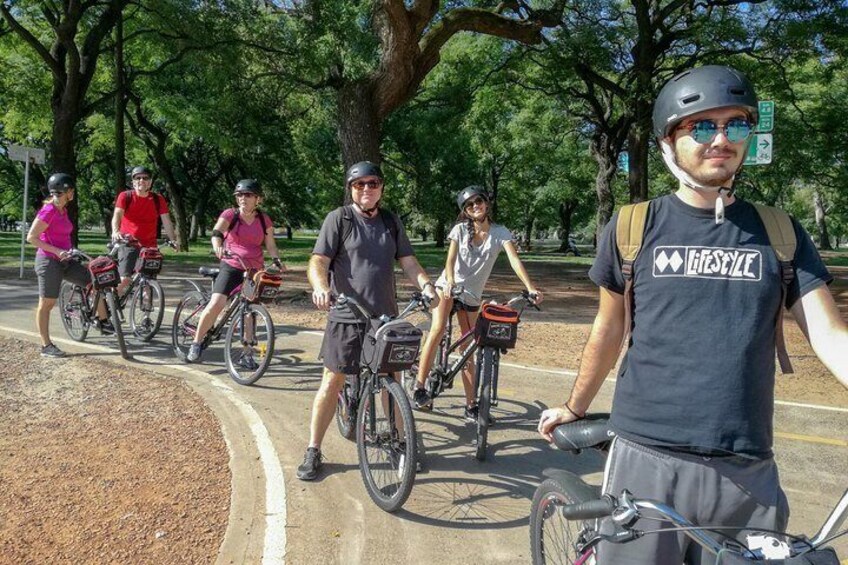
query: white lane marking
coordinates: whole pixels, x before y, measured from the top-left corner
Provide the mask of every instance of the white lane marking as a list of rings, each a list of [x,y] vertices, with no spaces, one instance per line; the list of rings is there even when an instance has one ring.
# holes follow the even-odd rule
[[[262,563],[266,565],[284,565],[286,544],[286,494],[282,466],[267,429],[258,414],[252,406],[236,396],[235,391],[228,384],[214,380],[210,383],[218,389],[237,407],[249,426],[260,454],[260,459],[265,477],[266,490],[265,512],[266,516],[264,546]],[[204,378],[209,377],[209,373],[180,364],[165,363],[158,359],[139,355],[132,356],[145,363],[153,364]],[[54,342],[78,346],[100,352],[114,352],[113,348],[61,338],[53,338]],[[0,330],[26,335],[30,337],[39,338],[38,333],[0,325]],[[226,441],[228,450],[231,442]],[[234,458],[234,453],[230,452],[230,457]]]

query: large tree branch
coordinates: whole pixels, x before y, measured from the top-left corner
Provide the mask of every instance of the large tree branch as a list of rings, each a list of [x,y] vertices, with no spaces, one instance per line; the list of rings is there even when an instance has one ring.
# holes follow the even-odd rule
[[[39,55],[51,71],[56,79],[62,82],[65,80],[65,71],[56,59],[52,57],[48,49],[28,30],[19,23],[10,12],[5,2],[0,1],[0,14],[12,30]]]

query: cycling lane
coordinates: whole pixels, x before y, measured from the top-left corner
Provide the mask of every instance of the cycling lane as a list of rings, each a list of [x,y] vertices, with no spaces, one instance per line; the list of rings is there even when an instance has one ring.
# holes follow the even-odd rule
[[[293,476],[307,442],[312,399],[320,378],[320,366],[316,360],[321,332],[299,331],[278,325],[277,354],[268,374],[253,387],[239,387],[226,376],[220,348],[213,346],[200,366],[142,366],[186,378],[217,412],[215,404],[236,406],[237,401],[250,408],[259,420],[251,422],[237,406],[229,418],[223,409],[222,425],[233,449],[243,451],[233,458],[234,493],[230,527],[220,556],[224,562],[264,562],[283,562],[280,539],[289,563],[382,563],[407,562],[451,563],[472,558],[484,563],[529,562],[527,521],[532,493],[547,467],[563,467],[598,480],[603,461],[594,452],[578,457],[551,450],[534,431],[542,407],[562,402],[573,382],[573,373],[510,366],[507,354],[501,373],[501,404],[493,410],[498,422],[490,431],[489,461],[479,462],[473,458],[473,427],[461,420],[462,402],[457,389],[438,399],[434,413],[414,413],[426,454],[426,464],[404,509],[395,515],[386,514],[371,503],[360,479],[354,443],[341,439],[332,423],[324,444],[325,472],[315,483],[302,483]],[[780,404],[775,411],[776,451],[793,511],[791,529],[813,533],[844,489],[848,468],[848,411]],[[35,293],[14,281],[0,281],[0,324],[10,336],[13,329],[33,332]],[[262,458],[253,430],[265,428],[274,457],[284,478],[285,507],[279,513],[279,493],[268,487],[281,479],[256,461]],[[142,348],[130,339],[131,352],[157,362],[174,362],[167,339],[170,315],[166,315],[162,333]],[[594,408],[608,410],[613,384],[606,383]],[[178,281],[164,281],[170,305],[182,289]],[[66,337],[57,318],[52,325],[54,337]],[[111,346],[110,341],[98,337],[94,342]],[[17,335],[33,342],[35,336]]]

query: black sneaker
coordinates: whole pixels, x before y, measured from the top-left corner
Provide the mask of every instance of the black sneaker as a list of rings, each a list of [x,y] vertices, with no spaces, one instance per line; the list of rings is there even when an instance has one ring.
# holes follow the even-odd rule
[[[185,359],[190,363],[196,362],[200,359],[202,348],[201,344],[193,342],[190,346],[189,351]]]
[[[303,462],[297,469],[297,473],[296,474],[298,479],[306,481],[314,480],[317,476],[322,465],[322,456],[319,448],[309,447],[306,451]]]
[[[432,399],[426,389],[420,388],[415,388],[413,395],[413,401],[416,409],[427,411],[431,411],[433,407],[432,403]]]
[[[46,357],[60,358],[66,356],[66,354],[56,346],[52,343],[48,344],[48,345],[41,348],[41,356]]]
[[[465,406],[464,415],[465,420],[471,423],[476,423],[478,419],[479,411],[479,407],[476,405],[472,407]],[[495,419],[490,414],[488,417],[488,425],[490,426],[495,423]]]
[[[107,319],[98,319],[95,321],[95,325],[99,330],[101,335],[112,335],[115,333],[115,329],[112,323]]]

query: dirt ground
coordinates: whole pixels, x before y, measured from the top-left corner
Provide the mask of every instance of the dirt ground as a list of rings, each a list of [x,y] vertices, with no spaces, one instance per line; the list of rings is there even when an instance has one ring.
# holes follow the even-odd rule
[[[64,360],[42,359],[32,344],[0,337],[0,414],[0,563],[72,562],[77,563],[202,563],[214,561],[225,531],[229,511],[230,481],[227,450],[217,422],[198,396],[178,380],[131,371],[95,356],[75,356]],[[508,362],[575,371],[597,307],[597,290],[586,275],[587,267],[538,263],[528,266],[533,279],[546,296],[542,312],[526,312],[519,334],[519,346],[506,357]],[[848,392],[821,366],[795,324],[787,318],[786,333],[796,375],[776,377],[778,399],[848,407]],[[305,272],[301,269],[286,274],[283,299],[271,309],[276,323],[323,330],[326,317],[311,306]],[[504,299],[522,290],[511,272],[496,272],[489,283],[493,298]],[[848,316],[848,269],[833,269],[838,279],[831,288],[844,315]],[[412,290],[398,277],[401,299]]]
[[[231,478],[228,464],[229,456],[217,420],[196,394],[181,381],[128,370],[96,356],[70,356],[64,359],[42,359],[33,344],[0,337],[0,381],[0,551],[0,563],[210,563],[215,560],[228,521]]]

